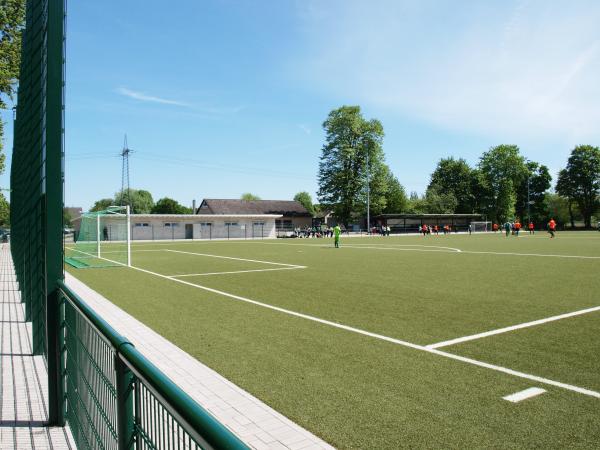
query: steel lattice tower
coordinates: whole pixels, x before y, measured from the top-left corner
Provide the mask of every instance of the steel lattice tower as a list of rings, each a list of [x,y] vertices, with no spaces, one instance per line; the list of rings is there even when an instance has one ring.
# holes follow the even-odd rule
[[[120,155],[122,158],[122,178],[121,195],[120,206],[130,205],[131,213],[133,213],[133,206],[131,201],[130,188],[129,156],[134,150],[128,148],[127,140],[127,136],[125,133],[124,142],[124,146]]]

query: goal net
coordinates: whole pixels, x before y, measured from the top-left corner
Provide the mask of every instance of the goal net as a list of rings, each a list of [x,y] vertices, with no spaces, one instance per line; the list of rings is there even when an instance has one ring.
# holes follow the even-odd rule
[[[78,220],[80,229],[75,233],[75,242],[65,247],[65,262],[77,268],[127,266],[131,266],[130,225],[129,206],[119,207],[114,206],[102,211],[84,213]]]
[[[492,222],[471,222],[471,231],[474,232],[491,232],[492,230]]]

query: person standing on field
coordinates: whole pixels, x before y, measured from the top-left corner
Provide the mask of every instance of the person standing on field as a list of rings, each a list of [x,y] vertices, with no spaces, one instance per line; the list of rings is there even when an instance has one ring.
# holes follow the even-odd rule
[[[535,234],[534,225],[532,221],[530,221],[528,226],[529,230],[530,235],[531,234]]]
[[[341,229],[338,224],[333,228],[334,236],[334,242],[335,248],[339,248],[339,244],[341,232]]]
[[[511,227],[512,229],[511,223],[507,221],[504,225],[506,236],[506,237],[510,236],[511,232]]]
[[[555,238],[556,223],[552,217],[550,221],[548,224],[548,231],[551,236],[551,238]]]

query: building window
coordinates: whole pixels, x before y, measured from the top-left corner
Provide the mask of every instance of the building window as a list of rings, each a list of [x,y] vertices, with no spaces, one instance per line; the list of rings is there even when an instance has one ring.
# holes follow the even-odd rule
[[[253,222],[253,225],[256,226],[264,226],[265,224],[265,222]]]
[[[236,222],[225,222],[225,226],[238,226],[238,223]]]
[[[211,227],[212,225],[212,223],[210,222],[200,222],[199,225],[207,227]]]
[[[179,223],[175,222],[165,222],[164,225],[166,227],[175,227],[179,226]]]
[[[149,223],[135,223],[135,227],[149,227]]]

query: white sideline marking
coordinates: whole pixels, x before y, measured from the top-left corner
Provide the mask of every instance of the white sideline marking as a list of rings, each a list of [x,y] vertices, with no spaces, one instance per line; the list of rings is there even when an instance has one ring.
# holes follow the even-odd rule
[[[432,349],[444,347],[464,342],[478,339],[490,336],[525,328],[563,319],[593,312],[600,311],[600,306],[590,308],[576,311],[533,321],[502,328],[468,336],[461,337],[450,340],[428,345],[425,347]]]
[[[171,275],[168,277],[177,278],[183,277],[204,276],[215,275],[244,273],[257,272],[280,271],[286,270],[290,270],[305,269],[305,266],[296,266],[294,267],[286,267],[267,269],[244,270],[240,271],[219,272],[207,273],[190,274],[176,275]]]
[[[458,253],[463,252],[460,249],[448,247],[429,246],[419,246],[421,247],[427,247],[432,249],[416,248],[400,248],[403,247],[420,247],[417,245],[413,245],[386,247],[375,246],[368,244],[343,244],[340,246],[344,248],[363,249],[388,250],[397,251],[406,251],[429,252]],[[317,244],[302,244],[282,243],[260,242],[252,242],[253,244],[274,245],[301,246],[320,248],[332,248],[331,244],[327,245]]]
[[[462,251],[463,254],[488,254],[497,255],[520,256],[543,257],[565,258],[580,259],[600,259],[600,256],[592,256],[570,255],[546,254],[525,253],[507,252],[476,251]]]
[[[292,264],[279,263],[267,261],[248,259],[216,255],[201,253],[191,252],[176,250],[166,249],[163,251],[185,254],[212,257],[222,259],[236,260],[238,261],[253,262],[274,265],[287,267],[302,268],[306,268],[305,266],[301,266]]]
[[[528,374],[488,363],[434,349],[378,334],[323,319],[260,302],[204,286],[195,284],[140,268],[132,266],[130,268],[135,270],[179,283],[209,292],[276,311],[296,317],[319,323],[340,329],[371,337],[417,350],[441,356],[473,365],[544,384],[550,385],[596,398],[600,399],[600,392],[595,391],[537,376]],[[128,267],[125,264],[104,258],[100,258],[123,266]]]
[[[503,397],[503,399],[513,403],[516,403],[521,401],[532,397],[537,396],[546,392],[546,390],[540,388],[532,387],[516,393]]]
[[[561,255],[555,254],[546,254],[526,253],[508,252],[474,251],[455,249],[448,247],[436,247],[440,249],[443,248],[452,249],[452,251],[444,250],[440,250],[433,248],[430,250],[412,248],[382,247],[378,247],[367,244],[346,244],[342,243],[340,248],[366,249],[385,250],[408,251],[435,252],[469,254],[484,254],[510,256],[548,257],[560,258],[583,259],[600,259],[600,256]],[[330,248],[330,245],[308,244],[277,243],[259,242],[251,242],[256,244],[271,245],[305,246],[317,248]]]

